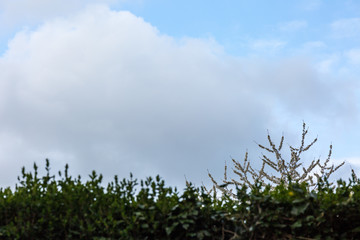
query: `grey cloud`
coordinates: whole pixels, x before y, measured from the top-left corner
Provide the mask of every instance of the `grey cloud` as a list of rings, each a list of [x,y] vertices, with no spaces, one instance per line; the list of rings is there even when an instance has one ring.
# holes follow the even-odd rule
[[[86,174],[95,169],[111,178],[115,173],[126,178],[131,170],[139,177],[159,174],[174,184],[183,184],[185,174],[189,180],[199,183],[207,180],[207,168],[217,176],[221,176],[224,160],[229,160],[229,155],[242,157],[245,150],[255,148],[253,141],[264,139],[267,128],[284,129],[274,108],[282,107],[297,115],[300,123],[302,114],[293,108],[305,110],[316,116],[329,104],[339,104],[335,109],[341,109],[344,103],[338,102],[336,90],[327,83],[320,80],[309,65],[296,61],[285,60],[277,65],[233,58],[221,52],[221,47],[214,40],[200,39],[187,39],[177,40],[159,33],[156,28],[128,12],[117,12],[99,6],[90,8],[75,16],[47,22],[33,32],[19,32],[10,43],[8,51],[0,60],[1,91],[5,94],[0,97],[0,140],[10,146],[0,148],[0,160],[12,169],[5,175],[0,174],[2,182],[11,182],[8,177],[16,175],[22,165],[48,157],[55,162],[55,168],[68,162],[75,173]],[[340,93],[347,93],[348,89],[344,88]]]
[[[122,1],[117,0],[54,0],[50,1],[44,0],[18,0],[14,1],[0,1],[0,16],[4,22],[8,25],[28,23],[37,23],[49,18],[61,16],[65,14],[73,14],[82,9],[84,6],[92,4],[110,4]]]

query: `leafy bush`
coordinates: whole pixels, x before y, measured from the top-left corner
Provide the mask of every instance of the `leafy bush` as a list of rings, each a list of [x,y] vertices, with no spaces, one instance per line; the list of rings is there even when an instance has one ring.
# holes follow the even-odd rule
[[[47,159],[46,164],[47,174],[39,179],[36,164],[34,164],[34,172],[26,172],[24,167],[22,171],[22,176],[13,193],[10,188],[0,189],[0,238],[9,239],[220,239],[222,234],[221,228],[226,227],[231,228],[232,221],[226,219],[224,213],[227,207],[221,200],[214,200],[201,189],[197,189],[190,184],[181,195],[177,192],[176,188],[166,187],[164,181],[158,176],[154,179],[150,177],[144,181],[140,181],[140,191],[135,189],[139,184],[137,180],[132,178],[119,181],[117,176],[106,188],[101,186],[102,176],[93,171],[88,182],[83,183],[80,177],[74,178],[68,175],[68,166],[66,165],[64,173],[59,172],[60,180],[56,180],[55,176],[51,176],[49,172],[49,162]]]
[[[24,168],[14,191],[9,188],[0,188],[0,239],[160,239],[360,239],[360,181],[355,176],[347,183],[340,180],[334,187],[325,180],[320,178],[316,190],[309,190],[306,182],[282,182],[274,187],[256,182],[250,190],[245,185],[237,189],[236,200],[225,195],[218,199],[215,194],[210,195],[202,188],[196,188],[190,182],[181,194],[176,188],[167,187],[159,176],[138,182],[130,173],[130,178],[119,181],[117,176],[105,188],[102,184],[102,176],[93,171],[88,181],[83,182],[80,177],[74,178],[68,175],[68,165],[63,172],[59,172],[59,179],[49,173],[49,161],[46,160],[46,176],[39,177],[35,163],[33,172],[26,172]]]

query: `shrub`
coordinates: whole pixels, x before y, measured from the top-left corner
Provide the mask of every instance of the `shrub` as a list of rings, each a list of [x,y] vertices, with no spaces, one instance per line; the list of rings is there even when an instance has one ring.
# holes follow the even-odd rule
[[[222,200],[216,200],[206,194],[204,190],[196,188],[190,183],[181,195],[175,188],[165,186],[165,182],[158,176],[154,178],[148,178],[139,182],[130,175],[130,179],[119,181],[117,176],[105,187],[101,186],[103,175],[99,175],[94,171],[89,175],[90,179],[83,183],[80,177],[74,178],[68,175],[68,165],[66,165],[64,173],[59,172],[59,180],[49,172],[49,161],[46,159],[46,175],[39,178],[36,163],[33,172],[27,172],[22,167],[22,175],[14,192],[10,188],[0,189],[0,239],[218,239],[231,233],[222,233],[221,228],[232,228],[233,221],[227,220],[224,213],[233,211],[228,205],[224,205]]]
[[[181,194],[174,188],[166,186],[164,181],[158,176],[154,178],[149,177],[139,182],[130,173],[130,178],[119,181],[117,176],[105,188],[102,184],[102,176],[93,171],[85,183],[80,177],[74,178],[68,175],[68,165],[66,165],[64,173],[59,172],[59,179],[49,173],[49,161],[46,160],[46,175],[39,178],[36,163],[33,172],[26,172],[24,168],[14,191],[9,188],[0,188],[0,239],[95,239],[99,240],[114,239],[310,239],[360,239],[360,180],[353,174],[349,182],[339,180],[335,186],[328,183],[326,179],[320,178],[317,184],[317,188],[310,191],[306,182],[299,183],[290,181],[273,186],[256,183],[249,190],[245,184],[236,188],[236,200],[227,195],[217,198],[215,194],[209,195],[204,188],[196,188],[189,182]]]
[[[208,174],[216,189],[220,190],[224,194],[234,197],[236,197],[232,190],[227,187],[230,186],[245,186],[253,188],[257,182],[265,185],[270,183],[272,186],[276,186],[282,183],[287,184],[291,181],[302,183],[303,182],[307,182],[309,187],[316,187],[319,180],[323,178],[329,179],[330,175],[339,169],[346,162],[343,162],[337,166],[332,165],[328,167],[332,152],[332,146],[331,144],[327,158],[322,165],[320,159],[314,160],[306,168],[301,161],[301,154],[307,151],[317,142],[317,138],[307,145],[305,145],[305,140],[308,130],[305,123],[303,123],[302,136],[300,147],[289,146],[291,155],[288,161],[284,159],[281,153],[285,136],[282,136],[278,148],[274,143],[269,134],[267,135],[269,146],[268,148],[260,144],[257,144],[260,148],[265,150],[269,153],[275,155],[275,160],[273,160],[265,154],[262,154],[262,166],[260,170],[254,170],[249,161],[248,160],[248,152],[246,152],[244,160],[242,164],[234,159],[232,159],[235,169],[233,169],[234,174],[238,176],[239,180],[232,179],[228,180],[227,175],[227,166],[225,165],[223,184],[220,186],[210,173]],[[268,170],[264,167],[269,167],[276,172],[277,175],[268,174]],[[315,173],[316,167],[320,168],[320,175],[316,171]],[[313,180],[315,175],[316,181]]]

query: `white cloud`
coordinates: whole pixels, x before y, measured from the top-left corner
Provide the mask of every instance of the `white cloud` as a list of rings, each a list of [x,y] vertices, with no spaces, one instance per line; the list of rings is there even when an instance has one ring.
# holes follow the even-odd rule
[[[296,20],[294,21],[293,21],[282,23],[279,25],[279,29],[282,31],[291,32],[297,31],[301,29],[303,29],[307,27],[307,22],[305,21]]]
[[[301,8],[308,11],[313,11],[319,9],[319,8],[322,4],[322,0],[302,0],[300,4]]]
[[[49,157],[59,166],[68,162],[73,171],[84,175],[95,169],[109,177],[115,174],[126,177],[131,170],[139,178],[158,173],[172,183],[184,183],[184,173],[189,181],[207,181],[206,168],[220,177],[222,173],[223,162],[230,155],[242,154],[246,148],[256,147],[252,141],[264,139],[266,129],[280,127],[280,131],[287,127],[277,123],[287,121],[275,114],[274,108],[279,107],[292,117],[296,116],[301,121],[306,114],[327,118],[334,115],[344,117],[352,113],[352,102],[340,97],[352,95],[351,89],[322,82],[315,70],[305,61],[297,59],[289,59],[273,63],[242,59],[234,59],[221,52],[222,47],[212,40],[204,39],[186,39],[178,40],[162,34],[150,24],[128,12],[112,11],[105,7],[93,6],[74,16],[47,22],[31,32],[25,31],[19,32],[10,42],[8,51],[0,59],[0,144],[0,156],[1,166],[8,166],[7,175],[0,174],[0,181],[9,183],[9,176],[16,176],[22,165]],[[280,48],[284,43],[258,42],[257,47]]]
[[[333,178],[334,179],[341,179],[346,181],[347,180],[351,178],[351,169],[353,169],[357,175],[357,177],[360,177],[359,175],[360,163],[360,158],[355,156],[356,157],[350,157],[342,158],[336,159],[338,158],[332,159],[331,158],[330,167],[333,163],[335,167],[344,162],[345,162],[345,164],[335,172],[334,171]]]
[[[305,42],[298,48],[296,48],[291,50],[291,54],[294,56],[301,56],[309,58],[318,58],[324,57],[320,55],[323,54],[328,48],[328,47],[325,42],[321,41],[307,41],[309,42]]]
[[[352,64],[356,65],[360,65],[360,49],[352,49],[348,51],[345,54],[345,55],[348,59],[348,61]]]
[[[331,24],[331,28],[333,32],[333,36],[339,38],[346,38],[359,37],[360,35],[360,18],[349,18],[345,19],[342,19],[335,21]]]
[[[119,4],[128,0],[50,0],[52,1],[44,0],[18,0],[12,1],[0,0],[0,28],[7,31],[12,29],[17,26],[24,27],[24,26],[31,27],[35,26],[45,20],[51,18],[66,16],[69,16],[76,13],[81,10],[86,6],[93,4],[108,4],[112,5]]]
[[[62,14],[71,11],[77,11],[86,5],[99,3],[106,4],[117,2],[116,0],[71,0],[73,1],[65,0],[52,0],[51,2],[46,0],[17,0],[15,1],[0,1],[0,8],[2,13],[10,18],[17,18],[21,17],[26,18],[31,18],[47,16],[55,14]]]
[[[353,167],[358,168],[360,167],[360,158],[358,157],[351,157],[349,158],[345,158],[344,161],[349,164]]]
[[[256,51],[266,53],[273,53],[279,50],[285,46],[286,44],[286,42],[278,40],[259,39],[254,41],[250,44],[250,46],[251,48]]]
[[[332,54],[334,55],[329,56],[322,60],[317,64],[317,68],[320,73],[322,73],[326,74],[331,73],[336,69],[335,66],[336,65],[339,63],[340,59],[340,57],[336,54]]]
[[[306,42],[303,44],[303,48],[307,50],[312,50],[326,47],[326,44],[324,42],[320,41],[309,41],[311,42]]]

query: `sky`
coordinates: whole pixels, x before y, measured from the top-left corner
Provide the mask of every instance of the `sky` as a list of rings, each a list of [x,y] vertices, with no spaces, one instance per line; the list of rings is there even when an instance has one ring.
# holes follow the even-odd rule
[[[360,2],[343,0],[253,1],[223,1],[107,0],[0,0],[0,186],[14,186],[22,166],[30,170],[35,161],[43,170],[46,158],[50,158],[51,170],[54,175],[68,163],[72,175],[86,177],[93,170],[103,174],[105,182],[111,181],[115,175],[126,179],[131,172],[139,179],[159,174],[170,185],[184,187],[186,179],[198,186],[209,184],[208,171],[218,180],[222,179],[225,161],[231,170],[231,158],[242,161],[247,150],[253,167],[260,167],[262,153],[256,143],[266,145],[268,131],[276,143],[285,135],[285,147],[300,145],[303,121],[309,128],[308,143],[318,136],[318,141],[302,159],[305,165],[318,158],[326,160],[330,144],[334,145],[331,163],[336,165],[345,160],[346,164],[336,173],[335,178],[350,178],[350,168],[360,171],[360,150],[358,146],[360,135],[359,103],[360,99]]]

